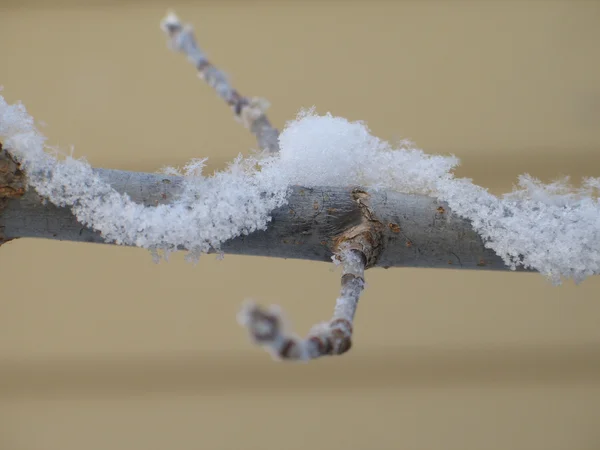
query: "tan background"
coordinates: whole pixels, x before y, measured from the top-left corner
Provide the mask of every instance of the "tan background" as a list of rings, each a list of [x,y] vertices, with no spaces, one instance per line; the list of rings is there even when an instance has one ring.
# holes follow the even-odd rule
[[[355,347],[349,355],[304,365],[279,365],[250,345],[234,317],[243,298],[283,305],[299,333],[329,315],[338,290],[338,275],[326,264],[227,256],[223,262],[207,256],[194,268],[177,255],[168,263],[154,265],[146,251],[105,246],[20,240],[0,248],[3,296],[0,300],[0,450],[200,449],[471,449],[600,449],[600,278],[554,288],[538,275],[402,269],[370,271],[357,319]],[[600,1],[312,1],[96,2],[0,1],[1,83],[10,102],[21,99],[36,118],[47,123],[45,133],[66,151],[71,144],[95,166],[147,171],[207,155],[217,168],[255,143],[181,56],[169,52],[157,24],[168,6],[197,27],[199,40],[214,62],[229,73],[242,93],[267,97],[272,103],[271,118],[279,128],[303,106],[367,121],[377,135],[389,139],[409,137],[428,152],[454,152],[464,160],[460,173],[499,192],[509,190],[517,175],[526,171],[549,180],[562,174],[600,176]]]

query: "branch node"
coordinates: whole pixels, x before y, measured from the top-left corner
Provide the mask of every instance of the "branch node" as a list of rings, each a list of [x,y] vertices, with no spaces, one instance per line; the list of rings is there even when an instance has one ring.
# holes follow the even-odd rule
[[[0,141],[0,212],[5,208],[10,199],[17,199],[25,194],[27,184],[25,174],[21,169],[19,164],[3,147]],[[12,239],[6,239],[3,233],[3,229],[0,227],[0,245]]]
[[[377,260],[383,249],[383,237],[384,225],[375,216],[369,202],[370,196],[366,191],[357,188],[352,191],[352,196],[354,200],[358,205],[361,211],[362,217],[361,223],[345,231],[335,239],[334,250],[337,256],[344,250],[355,250],[359,252],[363,255],[365,265],[365,269],[375,266]]]
[[[251,130],[255,122],[260,118],[265,116],[267,110],[270,106],[268,100],[258,97],[253,97],[248,99],[248,103],[244,107],[240,109],[239,113],[235,116],[237,120],[241,122],[244,126],[246,128]]]

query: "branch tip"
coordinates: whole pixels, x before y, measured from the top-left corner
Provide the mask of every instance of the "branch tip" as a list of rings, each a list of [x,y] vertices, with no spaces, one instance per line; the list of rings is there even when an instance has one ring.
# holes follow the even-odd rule
[[[341,287],[339,296],[336,301],[333,315],[330,321],[314,325],[305,339],[301,339],[287,333],[283,323],[283,317],[279,308],[272,306],[266,309],[248,301],[237,316],[240,324],[247,328],[253,341],[267,350],[275,359],[286,360],[305,361],[329,355],[340,355],[346,353],[352,346],[353,322],[360,295],[364,288],[364,279],[365,257],[361,252],[354,250],[347,250],[338,255],[342,266]]]
[[[181,24],[178,17],[172,10],[168,10],[165,16],[160,23],[160,28],[165,32],[171,33],[181,28]]]

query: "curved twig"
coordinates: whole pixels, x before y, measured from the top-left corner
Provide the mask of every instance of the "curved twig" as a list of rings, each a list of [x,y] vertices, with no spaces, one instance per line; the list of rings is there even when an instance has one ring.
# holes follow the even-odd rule
[[[360,295],[364,287],[364,273],[366,262],[365,254],[357,250],[345,250],[339,256],[342,266],[341,288],[340,295],[337,299],[332,318],[329,322],[319,324],[314,326],[306,338],[301,339],[286,332],[280,310],[275,306],[265,309],[252,303],[246,304],[238,316],[238,321],[248,329],[253,340],[272,354],[275,359],[305,361],[329,355],[340,355],[348,351],[352,345],[353,321]]]

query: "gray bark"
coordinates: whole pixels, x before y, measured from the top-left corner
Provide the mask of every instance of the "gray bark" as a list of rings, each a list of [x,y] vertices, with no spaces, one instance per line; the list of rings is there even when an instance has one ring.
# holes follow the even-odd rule
[[[454,216],[446,204],[430,197],[389,192],[370,192],[370,205],[376,218],[383,224],[383,249],[374,266],[383,267],[415,267],[508,270],[504,263],[492,250],[485,248],[481,238],[472,228],[469,221]],[[238,237],[222,244],[222,252],[229,254],[301,259],[330,262],[336,238],[346,230],[361,223],[361,209],[352,196],[352,188],[317,187],[313,188],[292,187],[287,205],[272,212],[273,219],[266,230]],[[39,238],[92,243],[107,243],[99,233],[79,224],[68,208],[60,208],[44,202],[33,189],[29,189],[20,199],[9,199],[4,209],[0,211],[0,231],[5,239],[24,238]],[[151,206],[168,202],[177,197],[183,184],[181,178],[156,174],[100,169],[95,169],[102,179],[109,183],[119,192],[128,194],[133,200]]]

